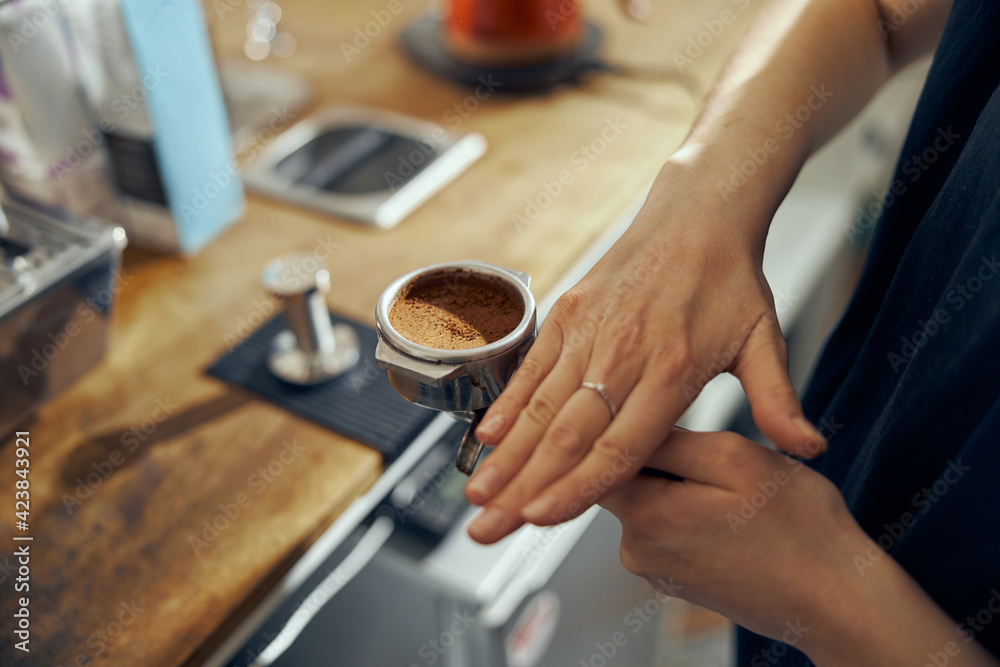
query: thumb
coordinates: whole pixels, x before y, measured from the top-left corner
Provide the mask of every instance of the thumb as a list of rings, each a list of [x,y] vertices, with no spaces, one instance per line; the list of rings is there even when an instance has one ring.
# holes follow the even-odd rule
[[[787,372],[787,349],[774,313],[762,318],[751,332],[731,373],[738,378],[750,403],[754,421],[762,433],[781,450],[793,455],[812,459],[826,450],[827,442],[815,427],[805,419],[801,406]]]

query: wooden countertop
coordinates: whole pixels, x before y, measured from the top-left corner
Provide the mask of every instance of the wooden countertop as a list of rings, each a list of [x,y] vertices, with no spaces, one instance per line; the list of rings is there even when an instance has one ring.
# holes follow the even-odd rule
[[[420,0],[405,0],[402,11],[348,64],[340,48],[386,3],[286,0],[280,27],[296,37],[300,46],[292,58],[269,63],[304,75],[318,92],[315,108],[338,104],[366,105],[405,113],[485,135],[490,147],[483,159],[394,230],[380,233],[250,195],[245,218],[193,258],[165,257],[128,249],[107,358],[73,387],[45,406],[31,425],[31,651],[27,657],[2,642],[0,663],[50,665],[105,664],[165,667],[198,662],[351,501],[370,486],[382,468],[379,454],[202,374],[244,322],[255,321],[264,296],[257,279],[267,258],[294,251],[323,253],[332,276],[331,309],[370,324],[379,292],[397,275],[429,263],[476,257],[533,274],[533,291],[541,296],[651,179],[688,129],[697,109],[693,96],[677,84],[596,74],[580,86],[537,96],[493,94],[462,118],[453,113],[470,92],[416,69],[395,49],[395,33],[425,7]],[[663,0],[649,26],[634,25],[618,15],[611,0],[593,0],[585,11],[605,28],[607,60],[641,66],[666,66],[725,8],[736,16],[685,70],[704,89],[758,8],[744,0],[687,3]],[[222,1],[205,3],[219,54],[236,56],[241,52],[247,10],[242,3]],[[243,494],[252,502],[204,547],[195,548],[191,538],[205,539],[204,527]],[[0,568],[6,637],[13,574]],[[76,495],[77,480],[112,466],[106,479]],[[538,197],[564,171],[573,178],[555,198]],[[13,439],[0,448],[5,477],[13,468]],[[531,225],[516,227],[512,215],[528,216],[530,199],[540,208]],[[3,535],[14,534],[12,510],[0,514]],[[13,504],[10,477],[4,478],[4,503]],[[593,142],[592,159],[580,151]]]

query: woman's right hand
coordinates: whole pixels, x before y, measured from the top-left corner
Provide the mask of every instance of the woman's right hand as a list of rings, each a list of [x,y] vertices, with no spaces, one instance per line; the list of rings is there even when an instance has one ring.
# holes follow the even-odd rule
[[[786,371],[786,349],[777,320],[773,298],[762,272],[763,234],[750,231],[768,226],[739,219],[745,212],[722,199],[711,181],[689,167],[670,162],[659,175],[645,204],[628,231],[577,285],[557,301],[540,329],[537,340],[504,392],[487,412],[476,434],[484,444],[498,446],[466,485],[468,499],[487,508],[469,529],[472,537],[487,544],[500,539],[526,520],[539,525],[553,525],[577,515],[638,472],[709,379],[725,371],[737,376],[748,396],[758,428],[781,449],[794,455],[814,456],[826,447],[822,436],[806,421]],[[598,391],[581,387],[582,382],[602,383],[618,414],[614,418]]]

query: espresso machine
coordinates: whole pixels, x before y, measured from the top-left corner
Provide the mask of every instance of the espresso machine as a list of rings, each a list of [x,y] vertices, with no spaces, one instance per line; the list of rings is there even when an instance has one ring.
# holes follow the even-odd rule
[[[465,425],[443,414],[436,417],[365,495],[355,501],[205,663],[206,667],[326,667],[333,664],[355,667],[537,667],[612,664],[653,667],[662,632],[661,607],[674,603],[622,568],[617,558],[621,527],[612,515],[596,506],[570,522],[545,528],[528,525],[495,545],[477,545],[465,531],[477,511],[465,501],[462,491],[467,478],[454,465]],[[614,662],[600,663],[609,647],[615,651]],[[627,640],[621,647],[608,643],[624,634]],[[650,612],[643,621],[635,610]]]
[[[126,242],[124,230],[97,218],[82,218],[7,201],[0,212],[0,437],[9,434],[33,414],[41,404],[69,386],[103,358],[106,350],[113,302],[128,280],[120,271],[121,254]]]

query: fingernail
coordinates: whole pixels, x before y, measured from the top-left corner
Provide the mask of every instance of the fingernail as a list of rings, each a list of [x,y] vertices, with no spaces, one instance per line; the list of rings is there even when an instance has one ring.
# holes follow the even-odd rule
[[[498,470],[492,467],[482,468],[476,472],[467,484],[467,490],[475,494],[483,496],[491,496],[498,488],[500,481],[500,475]]]
[[[652,9],[651,3],[646,0],[631,0],[628,2],[627,11],[631,17],[637,20],[645,20],[650,16]]]
[[[527,520],[533,523],[540,521],[550,521],[554,515],[557,505],[557,499],[553,496],[542,496],[529,503],[522,511],[522,516]]]
[[[813,425],[802,417],[796,416],[794,420],[800,430],[809,440],[806,446],[806,454],[811,458],[816,456],[826,451],[828,445],[826,440]]]
[[[493,415],[479,425],[476,430],[476,436],[481,441],[485,441],[493,438],[503,426],[505,421],[503,415]]]
[[[497,508],[487,508],[480,513],[469,525],[469,530],[480,535],[487,535],[491,533],[500,525],[504,518],[504,512]]]

